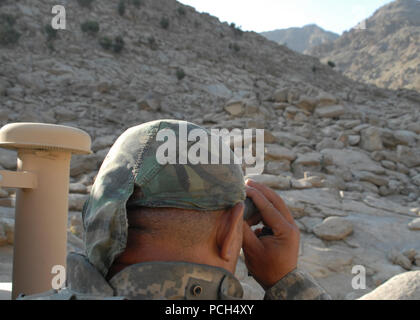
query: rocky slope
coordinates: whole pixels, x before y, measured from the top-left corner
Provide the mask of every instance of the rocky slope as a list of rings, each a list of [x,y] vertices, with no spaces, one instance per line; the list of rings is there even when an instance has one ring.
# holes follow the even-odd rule
[[[93,138],[93,155],[72,158],[70,194],[69,250],[83,250],[81,218],[80,211],[98,169],[114,140],[128,127],[159,118],[174,118],[188,120],[207,127],[240,128],[265,128],[265,173],[254,178],[278,190],[287,202],[302,232],[300,266],[309,272],[337,299],[356,298],[372,290],[391,277],[409,269],[418,270],[420,265],[419,197],[420,193],[420,96],[416,92],[404,91],[394,92],[355,82],[319,62],[316,58],[301,55],[251,32],[244,33],[206,14],[201,14],[172,0],[127,1],[123,11],[114,1],[92,1],[91,6],[80,6],[87,1],[62,1],[67,10],[67,30],[56,33],[44,28],[51,18],[51,7],[61,1],[1,1],[0,12],[16,18],[16,23],[3,30],[21,33],[16,44],[0,45],[0,125],[18,121],[46,122],[74,126],[87,131]],[[14,223],[13,216],[14,190],[0,190],[0,282],[10,281]],[[248,276],[242,260],[238,264],[237,275],[244,285],[247,298],[260,298],[263,290]],[[360,291],[351,288],[353,265],[364,265],[367,272],[367,289]],[[0,150],[0,168],[14,170],[17,156],[11,151]],[[88,32],[82,31],[81,25],[90,20]]]
[[[267,32],[263,32],[260,34],[268,39],[276,42],[280,44],[284,45],[293,50],[302,53],[308,50],[313,47],[332,42],[339,38],[339,35],[332,32],[326,31],[316,25],[312,24],[311,25],[307,25],[301,28],[294,27],[294,28],[281,29]]]
[[[414,89],[420,92],[420,0],[397,0],[376,11],[366,22],[366,29],[362,30],[353,29],[345,33],[333,43],[324,44],[310,49],[304,53],[319,57],[325,62],[329,60],[333,61],[344,74],[356,80],[374,84],[378,86],[394,89],[403,88]]]

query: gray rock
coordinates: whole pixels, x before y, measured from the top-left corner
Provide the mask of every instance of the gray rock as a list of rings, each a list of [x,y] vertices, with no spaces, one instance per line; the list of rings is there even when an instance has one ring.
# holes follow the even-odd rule
[[[415,146],[416,144],[417,138],[417,134],[414,133],[410,131],[402,130],[398,130],[394,132],[394,136],[398,144],[410,146]]]
[[[366,295],[360,298],[360,300],[420,300],[420,271],[413,271],[397,275],[373,291]]]
[[[14,151],[6,149],[0,149],[0,166],[4,167],[6,169],[11,170],[15,170],[17,165],[17,153]]]
[[[315,98],[310,97],[306,96],[301,96],[299,101],[295,104],[300,108],[306,110],[304,111],[312,112],[314,109],[317,103],[317,99]]]
[[[264,174],[262,175],[257,175],[249,176],[248,178],[272,188],[277,189],[283,190],[287,190],[290,189],[291,185],[290,178],[286,177],[273,175]]]
[[[82,211],[84,203],[88,199],[88,195],[76,194],[69,194],[68,202],[69,204],[69,209],[75,211]]]
[[[380,128],[372,127],[367,128],[361,131],[361,136],[360,147],[368,151],[375,151],[384,149],[384,148],[381,136],[382,132]]]
[[[293,189],[308,189],[312,188],[312,185],[310,181],[306,179],[302,179],[296,180],[297,179],[292,179],[291,181],[291,185]]]
[[[265,163],[264,172],[268,174],[272,174],[277,175],[281,173],[288,172],[290,172],[291,168],[290,165],[290,161],[286,160],[282,160],[278,161],[268,161]]]
[[[88,173],[89,173],[98,169],[98,159],[96,155],[95,154],[91,154],[91,155],[72,157],[71,162],[71,164],[70,173],[72,177],[75,177],[81,174]]]
[[[366,154],[356,150],[342,149],[343,150],[333,149],[325,149],[320,152],[325,156],[323,157],[328,156],[332,158],[335,165],[340,168],[345,168],[354,171],[366,171],[381,174],[385,172],[384,168],[373,161]]]
[[[315,111],[315,114],[323,118],[333,118],[338,117],[344,114],[346,111],[344,107],[340,105],[335,105],[331,106],[317,107]]]
[[[320,165],[323,157],[322,158],[322,154],[315,152],[310,152],[312,153],[308,153],[300,155],[298,157],[294,163],[295,165],[314,166]]]
[[[323,177],[315,175],[311,176],[308,176],[306,171],[304,174],[304,180],[308,183],[310,183],[312,187],[316,187],[316,188],[324,186],[325,182],[326,179]]]
[[[354,172],[354,175],[362,181],[366,181],[374,184],[379,187],[382,186],[384,186],[388,184],[388,180],[387,177],[374,174],[370,172],[363,171],[361,172]]]
[[[408,125],[407,126],[407,130],[414,132],[418,134],[420,134],[420,123],[413,123]]]
[[[322,219],[317,217],[304,217],[299,220],[299,221],[304,227],[306,232],[313,232],[313,228],[317,225],[321,223],[322,223]]]
[[[286,148],[277,145],[271,144],[266,144],[265,147],[265,155],[267,159],[284,160],[292,161],[296,159],[296,154],[292,151]]]
[[[349,135],[348,139],[348,143],[350,146],[354,146],[359,144],[361,140],[361,137],[358,135]]]
[[[234,102],[225,106],[225,110],[232,116],[242,116],[245,110],[243,105],[242,102]]]
[[[412,266],[412,262],[405,256],[401,253],[394,249],[388,254],[388,258],[393,264],[398,265],[402,267],[407,270],[411,270]]]
[[[300,136],[295,135],[291,133],[285,132],[274,132],[273,134],[275,137],[277,141],[277,142],[287,144],[287,145],[294,146],[299,143],[304,143],[308,141],[304,138]],[[271,142],[264,140],[268,143],[272,143]]]
[[[348,236],[353,232],[353,224],[352,222],[341,217],[329,217],[321,223],[315,226],[313,230],[316,236],[324,240],[340,240],[344,239]]]
[[[414,184],[420,187],[420,174],[415,176],[412,178],[412,180],[413,184]]]
[[[95,139],[92,144],[92,151],[96,152],[103,149],[108,148],[113,145],[116,139],[116,137],[112,135],[107,135],[109,136],[101,136]]]
[[[80,214],[78,215],[73,215],[70,219],[70,232],[76,236],[80,238],[84,237],[83,236],[84,229],[83,226],[83,222]]]
[[[399,145],[397,148],[397,156],[400,162],[401,162],[409,168],[414,168],[412,167],[420,166],[420,150],[419,148],[415,149],[410,148],[406,146]]]
[[[338,101],[338,100],[336,97],[329,93],[325,92],[320,92],[316,98],[317,100],[317,106],[319,107],[335,105]]]
[[[161,103],[159,98],[154,94],[152,93],[148,93],[139,103],[139,108],[142,110],[154,111],[155,112],[160,111],[161,107]]]
[[[232,91],[227,88],[224,84],[219,83],[215,83],[215,84],[206,85],[201,88],[209,94],[218,97],[228,99],[232,97]]]
[[[412,230],[419,231],[420,229],[420,218],[416,218],[418,219],[415,219],[408,224],[409,229]]]
[[[396,170],[396,164],[394,162],[386,160],[382,160],[381,163],[384,168],[388,169],[393,171]]]
[[[71,121],[76,120],[78,117],[78,115],[74,112],[70,110],[67,108],[61,107],[59,107],[55,109],[55,116],[56,120],[60,122]]]
[[[287,100],[288,94],[288,90],[286,89],[279,89],[275,91],[273,95],[273,100],[277,102],[287,102],[288,98]]]
[[[2,121],[7,122],[9,119],[9,112],[5,110],[0,110],[0,121],[1,121],[4,122]],[[0,95],[1,97],[1,93]]]
[[[87,188],[84,184],[80,183],[70,183],[69,188],[70,193],[80,193],[84,194],[87,193]]]
[[[14,220],[12,219],[4,218],[0,218],[0,246],[7,245],[12,245],[14,242]]]
[[[316,149],[318,151],[320,151],[324,149],[341,149],[345,146],[344,145],[341,141],[337,141],[333,139],[327,137],[317,144]]]
[[[407,257],[411,262],[414,262],[415,258],[417,255],[418,254],[416,250],[412,248],[411,249],[405,250],[403,253],[403,255]]]

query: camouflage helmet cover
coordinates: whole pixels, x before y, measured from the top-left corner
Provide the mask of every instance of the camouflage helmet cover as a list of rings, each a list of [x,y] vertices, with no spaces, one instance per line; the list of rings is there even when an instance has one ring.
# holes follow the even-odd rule
[[[167,207],[205,211],[221,210],[228,208],[245,199],[245,191],[244,180],[241,166],[237,164],[206,164],[170,164],[162,165],[157,161],[156,152],[163,142],[156,139],[158,132],[164,129],[171,129],[179,139],[179,125],[185,125],[188,133],[195,129],[205,130],[210,140],[216,137],[208,131],[190,122],[171,120],[157,120],[133,127],[124,132],[115,142],[105,159],[99,171],[89,197],[84,206],[82,214],[85,231],[86,254],[89,260],[102,274],[106,275],[116,256],[124,251],[126,246],[128,225],[126,214],[127,201],[133,193],[135,186],[140,188],[142,196],[129,205],[152,207]],[[195,143],[188,141],[188,147]]]

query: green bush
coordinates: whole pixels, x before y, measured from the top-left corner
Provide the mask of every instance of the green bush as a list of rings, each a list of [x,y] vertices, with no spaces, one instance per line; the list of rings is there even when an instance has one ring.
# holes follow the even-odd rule
[[[106,36],[99,38],[99,43],[103,49],[107,50],[111,50],[116,53],[120,53],[123,49],[125,45],[125,44],[124,40],[122,36],[116,36],[113,41],[110,37],[107,36]]]
[[[184,7],[178,7],[177,9],[177,13],[182,16],[185,16],[186,15],[186,11]]]
[[[106,36],[103,37],[99,39],[99,43],[103,49],[108,50],[110,50],[112,46],[112,39]]]
[[[232,51],[239,52],[240,50],[240,46],[236,43],[230,43],[229,45],[229,49],[234,50]]]
[[[115,36],[114,42],[112,48],[115,53],[119,53],[123,50],[125,43],[122,37],[123,36],[117,36],[116,38]]]
[[[149,36],[147,40],[149,45],[155,45],[156,43],[156,41],[154,37],[153,36]]]
[[[57,38],[57,33],[59,32],[50,25],[52,24],[46,24],[44,30],[47,36],[47,41],[51,41]]]
[[[178,68],[176,72],[176,76],[178,80],[182,80],[186,76],[185,72],[182,68]]]
[[[99,32],[100,26],[99,28],[99,23],[95,21],[87,21],[81,24],[81,30],[86,33],[93,35],[97,34]]]
[[[160,26],[164,29],[168,29],[169,27],[169,23],[170,25],[169,19],[166,17],[162,17],[160,21]]]
[[[78,4],[83,7],[88,7],[90,8],[92,3],[93,3],[94,0],[77,0]]]
[[[234,33],[234,34],[238,36],[242,36],[243,32],[241,29],[241,27],[237,27],[235,23],[231,23],[230,26],[230,27]]]
[[[157,45],[156,40],[153,36],[149,36],[147,40],[149,45],[152,50],[156,50],[157,49]]]
[[[125,1],[124,0],[120,0],[120,1],[118,5],[118,12],[120,16],[124,16],[126,9],[125,5]]]
[[[0,14],[0,45],[11,45],[17,43],[21,35],[19,32],[14,29],[14,26],[16,22],[16,20],[13,15],[5,14]]]
[[[47,41],[47,47],[51,52],[55,51],[54,43],[51,41]]]
[[[328,66],[330,66],[331,68],[335,68],[336,66],[336,65],[333,61],[329,61],[327,62]]]
[[[17,43],[21,35],[19,32],[18,32],[12,27],[8,25],[0,25],[0,45],[11,45]]]
[[[142,1],[140,0],[131,0],[132,4],[136,7],[138,8],[142,5]]]
[[[10,26],[10,27],[14,26],[16,22],[16,18],[9,14],[4,13],[0,14],[0,24],[4,24]]]

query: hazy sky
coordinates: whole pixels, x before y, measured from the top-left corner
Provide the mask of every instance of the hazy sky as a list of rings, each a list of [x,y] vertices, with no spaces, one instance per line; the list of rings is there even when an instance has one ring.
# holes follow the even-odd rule
[[[374,13],[376,9],[392,1],[393,0],[177,0],[180,2],[195,7],[198,12],[206,12],[219,18],[222,22],[226,21],[230,23],[234,22],[237,26],[241,26],[244,31],[254,31],[259,32],[292,27],[300,27],[309,24],[314,23],[327,30],[335,32],[340,34],[345,31],[355,26],[361,21]]]

